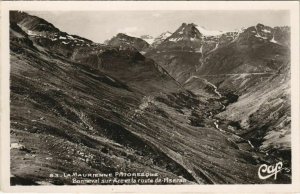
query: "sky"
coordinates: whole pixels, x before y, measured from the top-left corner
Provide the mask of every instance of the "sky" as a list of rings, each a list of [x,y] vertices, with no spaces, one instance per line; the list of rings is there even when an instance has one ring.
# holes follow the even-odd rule
[[[150,35],[155,37],[166,31],[174,32],[183,23],[193,23],[197,25],[202,26],[209,30],[213,30],[230,31],[255,25],[259,23],[272,27],[277,26],[290,26],[289,11],[269,10],[261,10],[249,11],[245,10],[233,11],[216,11],[210,10],[185,11],[179,10],[181,11],[50,11],[30,11],[29,14],[43,18],[61,30],[71,34],[78,35],[98,43],[102,43],[106,40],[111,38],[121,32],[133,36],[139,37],[142,35]]]

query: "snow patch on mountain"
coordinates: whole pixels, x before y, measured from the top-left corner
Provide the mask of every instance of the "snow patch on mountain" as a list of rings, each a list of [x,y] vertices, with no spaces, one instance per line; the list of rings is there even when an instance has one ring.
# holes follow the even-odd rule
[[[147,43],[151,45],[154,41],[154,38],[150,39],[144,39]]]
[[[217,36],[225,33],[227,32],[216,30],[209,30],[202,26],[196,26],[196,27],[200,33],[204,36]]]
[[[74,40],[76,39],[72,36],[70,35],[69,35],[67,35],[68,38]]]
[[[270,41],[270,42],[278,44],[278,43],[275,39],[273,34],[273,37]]]
[[[183,39],[184,38],[181,37],[177,38],[173,38],[167,39],[170,41],[175,42],[179,41]]]
[[[63,36],[60,36],[59,39],[63,39],[66,40],[67,38]]]
[[[147,42],[147,43],[151,45],[155,40],[155,38],[149,35],[143,35],[141,36],[140,37],[140,38]]]
[[[271,33],[271,31],[266,29],[262,29],[263,32],[267,33]]]
[[[159,35],[159,36],[154,39],[153,45],[155,45],[159,44],[164,41],[169,37],[173,34],[172,33],[168,31],[166,32],[165,32]]]
[[[160,38],[158,39],[163,39],[164,40],[168,38],[168,37],[172,35],[172,33],[168,31],[161,34],[161,35],[156,38],[156,39]]]

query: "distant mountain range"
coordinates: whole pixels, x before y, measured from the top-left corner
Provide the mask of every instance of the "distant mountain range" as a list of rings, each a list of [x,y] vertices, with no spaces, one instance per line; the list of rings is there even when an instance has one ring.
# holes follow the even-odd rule
[[[226,32],[214,30],[208,30],[204,27],[193,24],[188,24],[184,23],[173,33],[169,32],[165,32],[155,38],[149,35],[144,35],[139,38],[130,36],[123,34],[119,34],[111,40],[113,43],[108,42],[106,43],[111,44],[118,45],[114,42],[117,38],[120,43],[129,44],[133,45],[132,42],[134,38],[141,43],[141,39],[148,43],[150,47],[157,47],[159,44],[162,48],[165,45],[171,46],[171,45],[175,46],[181,45],[182,47],[186,47],[186,49],[197,49],[193,51],[197,51],[200,52],[201,45],[203,52],[208,52],[217,47],[236,40],[239,36],[241,38],[243,37],[248,40],[249,38],[254,41],[266,42],[267,41],[275,43],[286,46],[290,46],[290,30],[288,26],[282,27],[276,27],[272,28],[268,26],[261,24],[247,28],[243,28],[235,31],[230,32]],[[141,51],[147,47],[145,43],[142,48],[136,45],[136,48]]]
[[[174,32],[163,32],[158,38],[147,35],[140,37],[134,37],[121,33],[114,35],[103,44],[61,31],[52,24],[41,18],[17,11],[10,11],[10,49],[11,71],[10,77],[11,103],[11,185],[74,184],[71,179],[49,178],[49,172],[64,173],[79,172],[88,173],[141,172],[158,173],[159,178],[169,177],[183,180],[180,184],[232,184],[291,183],[291,178],[290,49],[290,27],[270,27],[260,24],[232,32],[210,31],[197,25],[184,23]],[[261,180],[256,177],[259,166],[266,163],[271,164],[278,160],[283,161],[285,167],[276,179]]]

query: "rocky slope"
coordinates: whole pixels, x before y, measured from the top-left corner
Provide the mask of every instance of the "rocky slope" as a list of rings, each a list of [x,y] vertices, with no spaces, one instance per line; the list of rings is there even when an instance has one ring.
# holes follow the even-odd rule
[[[232,103],[229,97],[225,98],[215,85],[203,79],[205,93],[198,96],[187,90],[171,76],[173,73],[138,52],[137,48],[131,46],[127,47],[97,44],[89,40],[62,32],[51,24],[40,18],[19,12],[10,12],[11,106],[11,185],[75,184],[70,177],[49,177],[49,173],[57,174],[78,172],[82,173],[146,172],[157,173],[159,178],[178,178],[185,184],[270,183],[290,183],[290,172],[283,170],[281,175],[277,179],[261,180],[256,176],[258,167],[264,163],[277,161],[272,155],[268,156],[253,149],[246,139],[247,135],[242,136],[220,130],[228,120],[222,118],[220,111],[224,109],[224,102]],[[183,184],[176,183],[164,182],[160,184]],[[145,182],[135,184],[154,184]],[[261,114],[267,115],[266,111]],[[213,116],[219,113],[218,117]]]
[[[291,153],[291,119],[290,78],[289,61],[287,64],[283,64],[283,67],[273,74],[265,77],[251,78],[251,75],[244,77],[244,82],[248,79],[261,79],[261,81],[257,82],[255,86],[248,85],[248,89],[240,96],[237,102],[225,108],[227,110],[219,114],[218,117],[224,119],[228,127],[228,121],[232,121],[236,124],[233,128],[235,133],[248,139],[261,151],[278,157],[282,161],[287,161],[284,165],[290,167]]]

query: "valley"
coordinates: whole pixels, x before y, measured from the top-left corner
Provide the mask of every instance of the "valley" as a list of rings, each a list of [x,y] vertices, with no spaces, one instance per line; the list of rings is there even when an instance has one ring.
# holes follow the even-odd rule
[[[194,24],[183,24],[173,33],[167,32],[156,38],[144,36],[145,40],[120,33],[104,44],[96,43],[87,39],[61,31],[52,24],[41,18],[17,11],[10,11],[10,52],[11,72],[10,76],[11,122],[11,185],[73,185],[72,179],[60,176],[65,173],[113,173],[117,172],[140,173],[157,173],[158,178],[180,180],[176,183],[171,181],[165,184],[256,184],[291,183],[290,76],[290,59],[289,42],[286,28],[270,28],[262,24],[232,33],[224,33],[214,32],[213,36]],[[272,179],[261,180],[257,176],[258,167],[263,164],[274,164],[281,160],[285,167],[276,180]],[[114,184],[125,184],[121,181]]]

